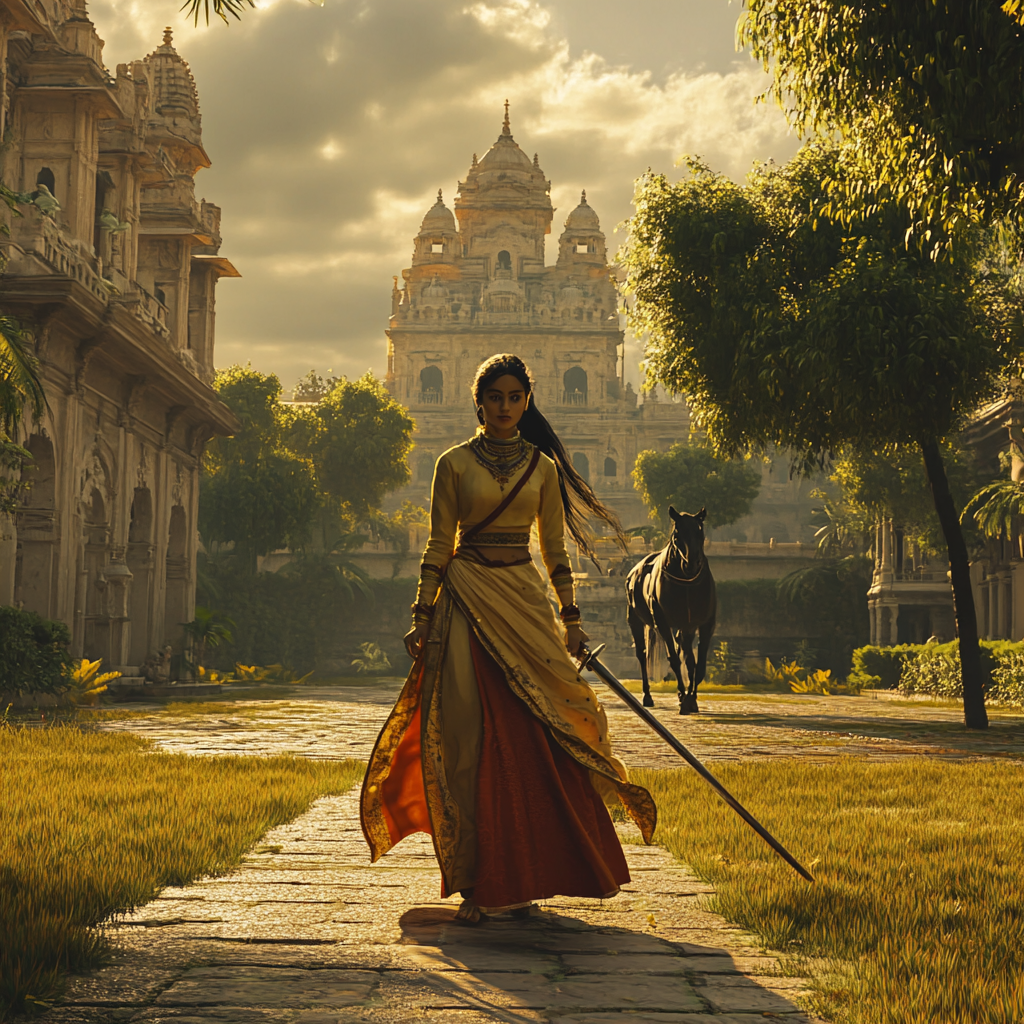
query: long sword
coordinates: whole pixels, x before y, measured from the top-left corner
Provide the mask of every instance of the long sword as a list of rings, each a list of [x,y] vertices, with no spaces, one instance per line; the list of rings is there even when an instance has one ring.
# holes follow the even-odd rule
[[[668,728],[637,700],[635,696],[624,686],[598,658],[606,645],[602,644],[592,652],[583,644],[578,657],[581,672],[584,668],[590,668],[636,714],[683,758],[768,845],[806,880],[813,882],[813,877],[726,789],[712,774],[678,739]]]

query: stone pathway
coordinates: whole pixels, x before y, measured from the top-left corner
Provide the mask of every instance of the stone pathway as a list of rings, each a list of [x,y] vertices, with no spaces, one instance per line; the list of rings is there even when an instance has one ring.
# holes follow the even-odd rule
[[[992,728],[982,733],[964,731],[961,710],[955,705],[899,699],[898,695],[870,694],[856,698],[788,695],[714,695],[701,697],[701,715],[680,717],[675,694],[657,693],[655,712],[701,759],[712,762],[799,756],[805,762],[824,762],[843,755],[888,760],[925,755],[945,759],[996,758],[1024,759],[1024,714],[1018,711],[991,709]],[[380,728],[401,688],[401,680],[387,679],[366,686],[296,687],[295,698],[257,703],[239,700],[236,711],[185,718],[153,717],[99,723],[101,728],[124,729],[147,735],[162,748],[193,754],[249,753],[258,755],[287,754],[317,758],[367,758]],[[602,685],[595,684],[607,711],[614,748],[627,765],[661,768],[681,766],[682,761]]]
[[[156,1024],[286,1024],[548,1022],[678,1022],[682,1024],[761,1024],[769,1019],[808,1024],[795,1003],[805,982],[785,975],[776,958],[760,953],[755,940],[702,908],[710,889],[661,849],[626,843],[632,882],[618,897],[604,902],[555,898],[527,921],[497,918],[473,929],[452,922],[458,900],[439,900],[439,877],[427,837],[409,837],[377,865],[369,866],[354,794],[320,800],[302,818],[272,831],[234,874],[170,890],[111,930],[118,951],[112,965],[71,981],[61,1004],[41,1018],[47,1024],[98,1024],[120,1020]]]

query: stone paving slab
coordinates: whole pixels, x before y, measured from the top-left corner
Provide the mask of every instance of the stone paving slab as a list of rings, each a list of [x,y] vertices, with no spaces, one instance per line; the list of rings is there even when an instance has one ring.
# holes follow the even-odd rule
[[[498,916],[473,929],[454,921],[458,900],[439,899],[440,880],[427,836],[412,836],[372,866],[357,821],[358,793],[321,800],[294,822],[273,830],[232,874],[168,891],[109,931],[116,950],[112,965],[70,981],[60,1004],[39,1019],[46,1024],[336,1024],[444,1024],[677,1021],[692,1024],[764,1023],[767,1013],[798,1024],[807,1021],[798,1004],[804,980],[784,977],[778,959],[759,950],[756,939],[707,912],[701,901],[713,891],[661,848],[624,845],[633,880],[619,896],[605,901],[558,898],[544,902],[539,912],[524,921]]]

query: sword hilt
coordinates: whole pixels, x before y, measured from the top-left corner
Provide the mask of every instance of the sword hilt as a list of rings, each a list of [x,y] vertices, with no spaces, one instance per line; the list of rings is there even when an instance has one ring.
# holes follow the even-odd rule
[[[577,652],[577,659],[579,663],[579,670],[582,671],[588,666],[591,660],[599,656],[607,646],[606,644],[601,644],[592,651],[591,651],[584,641]]]

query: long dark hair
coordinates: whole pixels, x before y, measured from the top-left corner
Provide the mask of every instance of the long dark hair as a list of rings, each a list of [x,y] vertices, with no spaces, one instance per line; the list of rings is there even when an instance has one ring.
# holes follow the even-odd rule
[[[481,407],[484,392],[489,385],[504,375],[512,375],[523,385],[528,404],[518,424],[520,435],[555,462],[563,505],[565,524],[578,547],[599,568],[587,525],[587,519],[591,515],[607,524],[615,533],[619,542],[625,546],[625,540],[620,522],[616,514],[600,501],[589,485],[576,470],[564,446],[549,422],[538,409],[533,394],[534,380],[526,364],[517,355],[504,353],[492,356],[478,367],[472,386],[478,421],[484,423]]]

